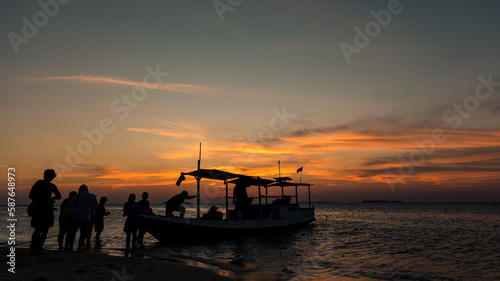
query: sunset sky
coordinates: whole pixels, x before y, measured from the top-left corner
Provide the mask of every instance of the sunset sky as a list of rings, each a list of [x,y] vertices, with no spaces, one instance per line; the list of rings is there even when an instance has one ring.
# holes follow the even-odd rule
[[[202,145],[201,167],[272,178],[278,175],[277,161],[281,160],[281,175],[301,180],[296,170],[303,166],[302,181],[314,184],[311,195],[314,201],[355,202],[372,199],[436,202],[449,201],[500,201],[500,38],[498,34],[500,1],[226,1],[92,1],[42,0],[38,1],[1,1],[0,6],[1,53],[0,76],[0,149],[1,186],[7,188],[7,167],[16,167],[17,201],[26,204],[29,190],[46,168],[55,168],[59,175],[54,181],[64,197],[84,183],[98,196],[107,196],[110,203],[124,203],[130,193],[150,192],[151,203],[161,203],[182,190],[195,191],[195,183],[190,179],[180,187],[174,186],[180,172],[195,171],[200,141]],[[204,202],[221,200],[223,185],[219,182],[203,181]],[[6,203],[6,191],[0,197]]]

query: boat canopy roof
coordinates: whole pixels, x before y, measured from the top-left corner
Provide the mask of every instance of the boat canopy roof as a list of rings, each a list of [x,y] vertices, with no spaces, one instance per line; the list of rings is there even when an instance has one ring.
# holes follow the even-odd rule
[[[264,179],[257,177],[250,176],[239,174],[229,172],[215,169],[201,169],[186,173],[182,172],[176,183],[178,187],[184,179],[185,181],[185,175],[189,175],[198,178],[203,178],[217,180],[223,180],[221,181],[237,184],[245,184],[251,186],[259,186],[257,185],[265,186],[273,183],[273,180]]]
[[[314,184],[303,183],[299,183],[285,182],[273,182],[273,183],[266,186],[266,187],[275,186],[279,186],[283,187],[288,186],[307,186],[309,187]]]
[[[185,173],[181,171],[181,174],[179,178],[176,183],[178,187],[182,181],[185,180],[185,175],[188,175],[201,178],[205,178],[210,179],[227,181],[228,180],[236,178],[249,177],[244,175],[232,173],[220,170],[214,169],[199,169],[194,171]]]
[[[307,186],[309,187],[313,184],[303,183],[297,183],[289,182],[293,179],[289,177],[276,177],[274,182],[266,186],[266,187],[273,186],[278,186],[282,187],[289,186]]]
[[[244,178],[239,178],[228,181],[229,183],[233,183],[237,185],[240,184],[250,186],[266,186],[271,184],[275,182],[273,180],[265,179],[258,177],[246,177]]]
[[[275,178],[275,180],[271,180],[258,177],[239,174],[229,172],[216,169],[201,169],[186,173],[182,172],[176,183],[177,186],[180,186],[181,182],[185,180],[185,175],[189,175],[198,178],[203,178],[217,180],[221,180],[228,183],[239,184],[250,186],[262,186],[266,187],[271,186],[309,186],[312,184],[302,183],[294,183],[288,182],[291,178],[287,177],[279,178]]]
[[[278,177],[274,178],[274,179],[279,182],[290,181],[293,179],[289,177]]]

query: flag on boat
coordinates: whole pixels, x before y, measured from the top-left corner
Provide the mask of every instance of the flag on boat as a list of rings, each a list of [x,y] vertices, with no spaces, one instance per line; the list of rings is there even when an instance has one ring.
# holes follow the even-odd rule
[[[303,171],[303,167],[299,167],[301,168],[297,169],[297,173],[302,172]]]

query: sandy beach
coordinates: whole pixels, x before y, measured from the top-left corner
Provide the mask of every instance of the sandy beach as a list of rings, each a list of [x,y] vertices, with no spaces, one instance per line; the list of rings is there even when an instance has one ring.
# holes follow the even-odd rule
[[[16,248],[15,273],[8,272],[9,265],[7,263],[8,247],[2,246],[1,251],[4,268],[0,274],[0,280],[36,280],[43,277],[50,281],[55,280],[94,280],[119,281],[132,280],[136,281],[143,280],[151,281],[160,280],[198,280],[229,281],[233,279],[219,275],[213,271],[208,269],[195,267],[173,262],[159,260],[130,257],[123,257],[113,256],[92,252],[72,252],[51,250],[44,250],[45,255],[36,256],[28,254],[29,249],[25,248]]]

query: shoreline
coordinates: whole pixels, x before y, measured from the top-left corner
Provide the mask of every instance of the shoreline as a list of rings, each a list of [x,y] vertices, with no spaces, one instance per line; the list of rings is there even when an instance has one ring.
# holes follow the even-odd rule
[[[141,280],[154,281],[175,280],[196,281],[200,280],[229,281],[234,280],[230,277],[219,275],[213,270],[202,267],[188,265],[171,261],[151,258],[118,256],[98,252],[88,251],[78,252],[74,251],[44,250],[45,255],[29,255],[29,247],[15,247],[15,274],[8,271],[7,257],[10,247],[1,244],[2,259],[6,265],[0,274],[0,280],[32,280],[43,277],[49,280],[100,280],[104,281],[119,280],[132,280],[137,281]]]

